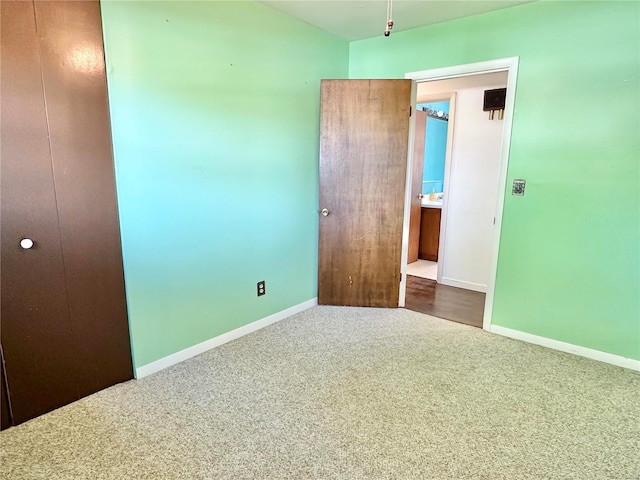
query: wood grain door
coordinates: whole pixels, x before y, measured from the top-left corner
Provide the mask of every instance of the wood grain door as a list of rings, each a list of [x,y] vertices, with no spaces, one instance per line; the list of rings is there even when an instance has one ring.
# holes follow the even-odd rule
[[[90,381],[76,385],[79,395],[84,396],[106,387],[132,378],[132,365],[118,212],[117,207],[100,8],[99,1],[35,1],[39,32],[43,82],[45,87],[53,171],[55,180],[57,207],[64,260],[70,321],[79,341],[77,356],[88,364]]]
[[[0,6],[2,20],[1,43],[2,64],[0,89],[2,164],[1,190],[2,280],[1,303],[2,325],[1,336],[12,422],[17,424],[118,382],[133,378],[111,151],[99,3],[95,1],[65,2],[1,2]],[[28,237],[34,241],[33,248],[21,249],[20,240]]]
[[[8,394],[6,384],[6,379],[4,367],[4,359],[1,344],[0,347],[0,429],[5,429],[9,427],[12,423],[9,403],[8,398]]]
[[[426,137],[427,119],[427,113],[423,111],[417,110],[415,114],[414,146],[413,157],[412,184],[409,240],[408,263],[412,263],[418,260],[420,237],[421,204],[423,181],[424,157]]]
[[[77,399],[76,379],[88,379],[84,366],[75,361],[77,342],[70,320],[52,169],[49,147],[46,113],[40,66],[34,7],[32,2],[2,2],[0,6],[1,26],[0,114],[1,118],[1,240],[1,340],[7,368],[6,374],[14,413],[14,422],[18,423]],[[34,245],[29,249],[22,249],[19,242],[25,238],[33,239]]]
[[[320,209],[325,211],[319,218],[319,263],[318,304],[381,307],[397,307],[399,298],[400,270],[410,108],[411,80],[323,80],[321,86],[320,157]]]

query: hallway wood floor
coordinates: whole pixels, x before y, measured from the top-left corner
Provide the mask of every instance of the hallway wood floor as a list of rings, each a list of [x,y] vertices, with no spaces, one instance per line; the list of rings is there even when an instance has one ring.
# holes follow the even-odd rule
[[[405,308],[414,311],[457,322],[481,328],[482,326],[485,297],[484,293],[438,284],[436,281],[424,278],[407,275],[407,290]]]

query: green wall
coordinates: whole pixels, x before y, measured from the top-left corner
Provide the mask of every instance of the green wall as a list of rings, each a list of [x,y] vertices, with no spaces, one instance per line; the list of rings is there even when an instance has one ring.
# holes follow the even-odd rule
[[[508,179],[527,178],[526,197],[506,196],[493,321],[502,326],[640,360],[640,122],[638,108],[640,101],[640,5],[636,2],[539,2],[350,44],[255,2],[126,2],[102,0],[102,8],[125,269],[135,365],[140,366],[317,296],[317,170],[320,78],[402,78],[406,72],[516,56],[520,61]],[[267,280],[267,296],[256,298],[255,289],[258,280]]]
[[[126,283],[135,366],[140,366],[317,296],[317,179],[320,78],[348,76],[348,43],[255,2],[208,2],[102,1],[102,10]],[[257,298],[255,284],[266,279],[267,295]]]
[[[495,297],[493,324],[634,359],[640,359],[640,117],[640,4],[636,2],[538,2],[431,26],[350,43],[350,78],[402,78],[408,72],[515,56],[520,60],[507,184],[517,177],[528,180],[525,197],[506,196]]]

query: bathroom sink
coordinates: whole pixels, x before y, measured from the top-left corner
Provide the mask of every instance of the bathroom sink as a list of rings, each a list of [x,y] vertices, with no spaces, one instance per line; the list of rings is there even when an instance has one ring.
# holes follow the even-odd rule
[[[435,200],[429,200],[429,196],[425,195],[421,200],[421,206],[423,207],[434,208],[442,208],[443,200],[443,196],[441,195],[438,200],[438,196],[437,195]]]

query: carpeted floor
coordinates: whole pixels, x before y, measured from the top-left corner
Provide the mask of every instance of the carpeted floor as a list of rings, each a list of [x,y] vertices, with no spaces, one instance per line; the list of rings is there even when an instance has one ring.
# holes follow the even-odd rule
[[[9,479],[492,479],[640,479],[640,376],[635,372],[489,334],[481,330],[405,310],[316,307],[152,376],[116,386],[0,434],[0,478]]]

